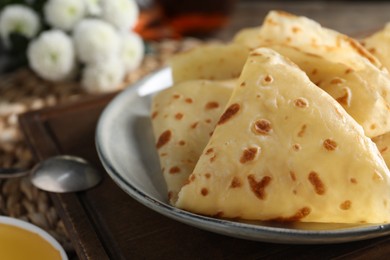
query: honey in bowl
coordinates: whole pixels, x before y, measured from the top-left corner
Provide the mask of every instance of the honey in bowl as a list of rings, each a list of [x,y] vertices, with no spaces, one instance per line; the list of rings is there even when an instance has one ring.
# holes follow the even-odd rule
[[[53,260],[63,260],[67,259],[66,255],[61,246],[50,236],[44,231],[28,223],[15,219],[4,217],[0,217],[0,259],[6,259],[15,260],[19,259],[42,260],[48,259]]]

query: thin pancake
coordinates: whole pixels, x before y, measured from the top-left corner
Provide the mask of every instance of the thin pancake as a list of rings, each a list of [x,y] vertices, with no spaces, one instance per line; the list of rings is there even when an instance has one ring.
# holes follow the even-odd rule
[[[300,49],[285,45],[272,45],[270,47],[291,60],[301,68],[315,84],[323,89],[342,105],[345,110],[362,126],[367,136],[372,137],[378,136],[390,131],[390,111],[389,107],[390,99],[390,78],[387,72],[380,70],[365,59],[361,57],[356,57],[355,63],[360,65],[353,69],[345,64],[330,60],[325,56],[310,54]]]
[[[163,174],[167,185],[169,201],[172,203],[176,202],[177,194],[188,178],[191,173],[211,134],[231,94],[234,81],[228,81],[224,82],[218,81],[196,80],[181,83],[176,85],[161,92],[154,97],[152,105],[151,114],[153,129]]]
[[[270,49],[260,48],[251,53],[225,110],[186,185],[181,189],[176,206],[196,213],[214,216],[260,220],[355,223],[365,222],[374,223],[390,222],[390,191],[389,172],[374,143],[364,135],[363,130],[332,97],[312,83],[303,71],[290,61]]]

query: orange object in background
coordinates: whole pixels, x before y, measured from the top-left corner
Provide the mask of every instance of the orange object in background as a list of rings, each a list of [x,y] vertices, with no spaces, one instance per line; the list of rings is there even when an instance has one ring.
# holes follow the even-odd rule
[[[141,10],[140,18],[134,30],[141,35],[146,40],[157,40],[165,38],[179,38],[185,36],[191,36],[204,37],[208,36],[222,28],[228,23],[230,15],[234,6],[235,0],[213,0],[209,1],[203,0],[157,0],[153,1],[147,0],[137,0]]]

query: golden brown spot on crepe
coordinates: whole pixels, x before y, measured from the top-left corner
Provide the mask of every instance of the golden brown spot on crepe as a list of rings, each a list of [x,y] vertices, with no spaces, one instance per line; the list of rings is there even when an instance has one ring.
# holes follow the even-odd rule
[[[372,48],[369,48],[368,51],[373,54],[377,53],[376,52],[376,50],[373,46]]]
[[[352,68],[348,68],[347,70],[346,68],[345,74],[348,74],[353,72],[353,69]]]
[[[163,132],[158,139],[156,146],[157,149],[161,148],[163,146],[169,142],[171,138],[171,136],[172,134],[170,130],[167,130]]]
[[[175,166],[173,167],[172,167],[169,169],[169,173],[172,174],[176,174],[180,172],[181,171],[179,167]]]
[[[371,124],[370,129],[372,130],[376,129],[376,124]]]
[[[211,131],[209,134],[210,137],[213,135],[214,131]]]
[[[242,154],[240,160],[241,164],[246,163],[255,159],[257,154],[259,150],[259,148],[255,147],[248,147],[250,148],[245,149]]]
[[[158,114],[158,111],[154,111],[151,116],[152,119],[156,118]]]
[[[176,114],[175,115],[175,119],[180,120],[183,118],[183,114],[182,113],[178,113]]]
[[[300,144],[293,144],[293,145],[292,147],[294,151],[299,151],[301,148]]]
[[[273,77],[271,75],[267,75],[263,78],[262,83],[265,85],[267,85],[273,82]]]
[[[166,152],[165,152],[159,154],[161,155],[159,156],[164,157],[168,155]]]
[[[209,192],[207,188],[202,188],[201,191],[201,193],[203,196],[207,196]]]
[[[177,143],[179,143],[179,145],[183,146],[187,143],[183,140],[181,140]]]
[[[294,104],[295,106],[300,108],[304,108],[308,107],[308,101],[304,98],[298,98],[294,100]]]
[[[240,87],[245,87],[246,86],[246,82],[244,80],[240,85]]]
[[[290,37],[286,37],[286,41],[285,39],[286,43],[290,43],[292,40],[292,38]]]
[[[318,195],[322,195],[324,194],[326,189],[324,184],[317,173],[313,171],[309,174],[308,178],[310,182],[314,187],[315,191]]]
[[[237,188],[242,186],[242,184],[239,178],[237,177],[233,177],[232,181],[230,185],[231,188]]]
[[[316,84],[314,85],[320,86],[322,82],[321,80],[318,81],[313,83]]]
[[[333,151],[337,148],[337,144],[334,140],[330,139],[327,139],[323,141],[323,145],[325,149],[329,151]]]
[[[300,130],[297,135],[299,136],[297,137],[303,137],[303,136],[305,133],[307,126],[305,123],[304,126],[303,124]]]
[[[236,103],[235,103],[231,105],[230,105],[222,115],[219,120],[218,125],[224,124],[225,123],[229,120],[236,114],[237,114],[240,109],[240,105]]]
[[[250,175],[246,178],[248,178],[249,184],[251,188],[251,189],[258,198],[263,200],[266,196],[265,189],[270,183],[272,179],[271,178],[270,176],[264,176],[259,182],[257,181],[256,180],[254,175]]]
[[[194,122],[193,125],[192,123],[190,127],[193,129],[195,129],[197,126],[199,122]]]
[[[369,52],[356,41],[348,37],[345,37],[345,40],[349,43],[351,47],[357,51],[357,53],[366,58],[373,64],[376,65],[377,63],[375,59],[371,56]]]
[[[208,155],[214,152],[214,149],[212,148],[210,148],[206,150],[205,155]]]
[[[219,103],[214,101],[210,102],[208,102],[205,107],[207,111],[208,110],[211,109],[215,109],[219,107]]]
[[[210,159],[210,162],[214,162],[216,158],[216,157],[215,153]]]
[[[351,178],[350,181],[351,183],[356,184],[357,184],[357,180],[355,178]]]
[[[210,119],[205,119],[205,121],[204,119],[205,123],[211,123],[213,121]]]
[[[309,207],[304,207],[300,209],[292,216],[288,217],[282,217],[274,219],[275,221],[286,222],[294,222],[298,221],[302,219],[310,214],[311,210]]]
[[[260,119],[256,121],[255,121],[252,128],[254,133],[257,134],[268,135],[272,129],[271,122],[265,119]]]
[[[381,154],[387,151],[388,149],[387,145],[386,147],[382,148],[380,151]]]
[[[207,179],[210,179],[211,175],[210,173],[206,173],[205,176]]]
[[[350,105],[350,90],[349,92],[348,88],[343,88],[344,92],[344,95],[336,99],[337,102],[341,104],[341,105],[348,106]]]
[[[301,31],[302,30],[298,27],[294,26],[292,28],[292,32],[295,33],[297,33]]]
[[[347,200],[345,201],[340,204],[340,208],[343,210],[347,210],[350,209],[351,205],[352,204],[350,200]]]
[[[311,72],[312,75],[316,75],[318,71],[317,69],[313,69]]]
[[[279,25],[279,23],[270,18],[266,19],[265,23],[270,25],[275,26]]]
[[[251,51],[250,56],[262,56],[262,54],[257,52],[252,52]],[[252,63],[256,61],[252,60],[251,60]]]
[[[294,171],[290,171],[289,174],[290,172],[290,176],[293,181],[296,181],[296,175]]]
[[[329,82],[332,84],[339,84],[343,83],[343,79],[339,78],[334,78]]]
[[[194,102],[193,101],[191,98],[187,98],[186,97],[185,102],[190,104]]]
[[[174,93],[173,98],[176,99],[180,98],[180,95],[179,94],[175,94]]]

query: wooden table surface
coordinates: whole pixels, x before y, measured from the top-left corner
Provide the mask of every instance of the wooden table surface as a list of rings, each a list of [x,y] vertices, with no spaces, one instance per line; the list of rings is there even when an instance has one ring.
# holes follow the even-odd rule
[[[223,236],[194,228],[167,218],[145,207],[134,200],[117,187],[106,174],[102,184],[88,191],[71,194],[50,194],[68,230],[78,257],[82,259],[257,259],[261,258],[284,259],[331,259],[335,258],[380,259],[390,255],[390,237],[385,237],[349,243],[329,245],[290,245],[255,242]],[[28,113],[21,116],[20,121],[26,138],[38,160],[57,154],[72,154],[84,157],[104,171],[98,159],[94,144],[94,138],[96,123],[100,114],[113,95],[106,95],[77,103]],[[221,31],[217,36],[222,39],[228,39],[241,27],[259,25],[267,12],[273,9],[283,10],[312,18],[331,28],[350,34],[368,31],[382,26],[390,16],[390,3],[382,2],[334,2],[316,1],[308,2],[292,1],[288,2],[272,1],[239,1],[229,27]]]

